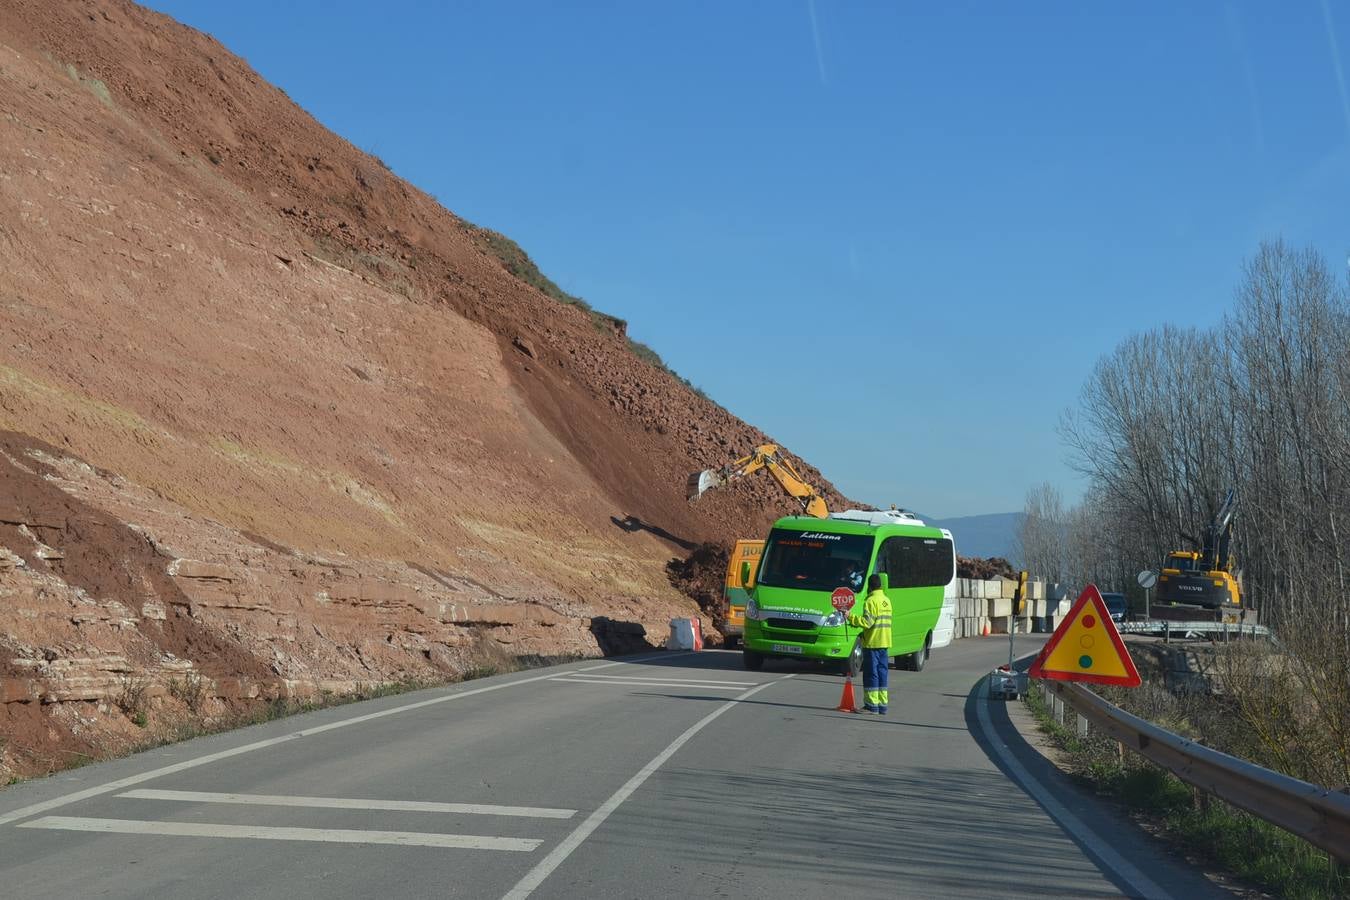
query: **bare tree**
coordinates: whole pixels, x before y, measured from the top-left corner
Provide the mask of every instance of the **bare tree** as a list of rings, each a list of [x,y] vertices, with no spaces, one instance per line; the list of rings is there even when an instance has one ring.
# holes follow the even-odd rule
[[[1066,512],[1052,504],[1064,541],[1054,546],[1040,525],[1024,536],[1028,562],[1053,566],[1063,580],[1123,578],[1136,567],[1152,567],[1171,549],[1200,547],[1203,529],[1227,487],[1237,487],[1241,501],[1236,537],[1243,587],[1281,638],[1282,657],[1257,661],[1255,678],[1234,670],[1230,681],[1240,709],[1278,764],[1337,785],[1350,782],[1350,463],[1350,294],[1314,250],[1295,251],[1279,241],[1264,244],[1246,265],[1233,310],[1213,332],[1167,326],[1131,337],[1101,360],[1081,392],[1078,408],[1065,416],[1060,428],[1077,467],[1092,485],[1081,507]],[[1028,514],[1051,508],[1042,488],[1028,496]]]

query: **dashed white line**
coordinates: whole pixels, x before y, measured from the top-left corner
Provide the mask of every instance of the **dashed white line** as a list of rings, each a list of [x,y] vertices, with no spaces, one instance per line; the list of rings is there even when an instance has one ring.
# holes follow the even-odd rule
[[[790,674],[776,680],[758,685],[718,707],[687,729],[612,795],[533,868],[504,896],[504,900],[525,900],[560,865],[629,797],[676,752],[701,730],[721,715],[765,688],[794,677]]]
[[[577,811],[572,809],[527,807],[446,802],[391,800],[206,792],[172,790],[140,789],[117,794],[119,798],[184,802],[336,809],[358,809],[561,819],[572,818]]]
[[[232,825],[53,816],[48,816],[18,825],[23,828],[122,834],[366,844],[384,844],[452,849],[469,849],[528,852],[537,848],[543,841],[535,839],[413,832]]]

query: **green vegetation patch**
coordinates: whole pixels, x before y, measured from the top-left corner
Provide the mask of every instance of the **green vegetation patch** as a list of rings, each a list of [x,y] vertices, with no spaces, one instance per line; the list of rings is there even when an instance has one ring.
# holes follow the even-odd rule
[[[597,330],[603,333],[613,333],[624,338],[628,349],[633,355],[662,371],[667,373],[705,399],[710,399],[704,391],[669,367],[657,352],[647,345],[626,336],[628,321],[594,309],[587,301],[565,291],[543,273],[529,255],[512,239],[496,231],[465,223],[469,232],[487,252],[497,259],[510,274],[564,305],[575,306],[587,312]]]

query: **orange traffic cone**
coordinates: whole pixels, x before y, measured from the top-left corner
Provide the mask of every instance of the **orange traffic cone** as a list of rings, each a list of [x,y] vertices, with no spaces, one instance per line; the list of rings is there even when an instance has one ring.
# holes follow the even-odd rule
[[[989,636],[991,632],[990,624],[987,621],[983,624],[981,632],[981,636]]]
[[[856,706],[852,677],[846,677],[840,703],[836,709],[843,712],[860,713]]]

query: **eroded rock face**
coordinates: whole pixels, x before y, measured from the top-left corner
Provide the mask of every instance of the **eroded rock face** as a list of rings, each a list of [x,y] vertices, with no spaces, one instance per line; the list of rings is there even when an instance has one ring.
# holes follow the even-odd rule
[[[252,701],[346,693],[391,681],[436,681],[512,656],[584,656],[644,649],[643,632],[689,610],[679,598],[627,600],[628,614],[645,617],[648,624],[618,620],[598,631],[593,622],[625,601],[585,603],[560,596],[506,595],[461,575],[438,571],[427,562],[321,557],[258,542],[219,523],[206,522],[145,490],[13,433],[0,435],[0,490],[6,498],[0,521],[6,567],[0,577],[0,703],[44,707],[81,703],[90,710],[84,717],[6,714],[14,732],[5,750],[8,769],[22,772],[54,766],[76,736],[67,726],[78,724],[85,743],[110,749],[137,737],[111,724],[118,718],[144,721],[157,706],[180,715],[222,712]]]
[[[698,608],[667,581],[664,563],[700,543],[758,534],[792,506],[769,480],[747,479],[690,507],[682,497],[686,474],[742,454],[767,437],[631,353],[621,326],[600,326],[582,309],[557,303],[512,275],[463,221],[316,122],[209,37],[123,0],[6,0],[0,23],[0,392],[0,756],[0,772],[43,770],[140,739],[172,715],[219,716],[238,705],[411,678],[444,678],[517,656],[583,654],[640,646]],[[843,502],[816,470],[801,466],[836,506]]]

